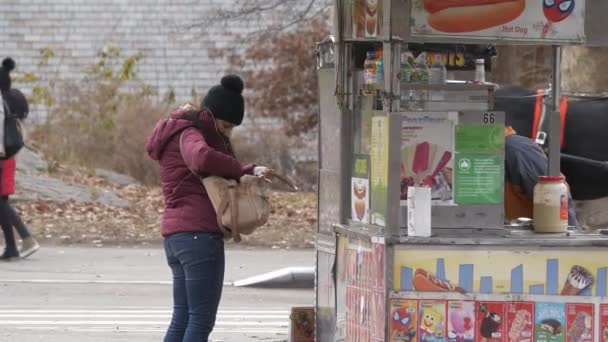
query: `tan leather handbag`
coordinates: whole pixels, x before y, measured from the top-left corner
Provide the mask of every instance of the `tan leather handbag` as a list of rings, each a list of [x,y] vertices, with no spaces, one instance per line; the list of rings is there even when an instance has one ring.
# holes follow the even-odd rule
[[[241,234],[246,235],[250,235],[259,227],[264,225],[268,220],[271,208],[266,192],[265,186],[260,183],[265,182],[262,178],[250,175],[244,175],[239,182],[215,176],[206,177],[202,180],[217,215],[218,224],[222,230],[226,238],[233,238],[236,243],[241,241]]]
[[[217,215],[217,222],[226,239],[233,238],[235,242],[241,242],[241,234],[246,235],[250,235],[259,227],[264,225],[268,220],[270,214],[271,208],[267,194],[266,180],[257,176],[249,175],[243,175],[237,183],[237,181],[217,176],[209,176],[201,180],[211,201]],[[274,173],[272,178],[276,178],[288,184],[292,189],[297,190],[297,187],[287,179]],[[183,132],[180,138],[180,152],[182,149]]]

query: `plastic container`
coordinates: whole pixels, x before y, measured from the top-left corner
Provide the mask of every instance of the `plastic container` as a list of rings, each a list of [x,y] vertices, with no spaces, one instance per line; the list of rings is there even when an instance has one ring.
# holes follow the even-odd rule
[[[434,62],[431,66],[429,72],[429,83],[434,84],[445,84],[447,79],[447,72],[446,68],[443,64],[442,59],[442,55],[437,53],[434,57]]]
[[[413,64],[414,58],[412,54],[408,51],[407,52],[403,52],[401,55],[400,68],[400,82],[406,84],[411,82],[411,78],[413,69]]]
[[[417,237],[431,237],[432,233],[431,224],[431,210],[432,206],[431,193],[431,188],[427,187],[408,187],[407,208],[407,216],[408,236]]]
[[[421,84],[428,84],[429,82],[429,70],[427,66],[419,56],[416,60],[416,62],[413,69],[411,77],[411,81],[412,83]]]
[[[410,79],[410,83],[415,84],[429,84],[429,70],[425,62],[425,57],[421,54],[416,58],[414,67],[412,71]],[[407,110],[418,111],[426,111],[426,104],[428,100],[428,92],[425,90],[413,90],[408,93],[409,98]]]
[[[475,72],[475,82],[483,84],[486,83],[485,68],[485,60],[483,59],[476,59],[475,62],[476,67]]]
[[[563,176],[540,176],[534,189],[533,222],[535,232],[540,233],[563,233],[567,231],[568,225],[568,189]]]

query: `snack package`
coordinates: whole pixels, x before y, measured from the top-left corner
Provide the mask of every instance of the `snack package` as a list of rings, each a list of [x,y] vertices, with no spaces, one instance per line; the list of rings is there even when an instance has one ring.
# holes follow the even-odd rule
[[[419,320],[418,329],[419,337],[418,341],[423,342],[444,342],[446,339],[446,308],[447,304],[446,301],[440,300],[421,300],[419,303]]]
[[[537,302],[535,306],[535,337],[534,341],[559,342],[564,342],[566,333],[565,331],[566,317],[565,304],[561,303],[549,303]]]
[[[291,334],[293,342],[310,342],[314,341],[315,329],[315,315],[313,307],[294,307],[291,311]]]
[[[505,308],[506,304],[503,302],[476,302],[476,342],[501,342],[506,341],[505,336]]]
[[[450,342],[475,342],[475,302],[471,301],[448,301],[448,340]]]
[[[532,342],[534,334],[534,302],[510,302],[507,304],[506,325],[507,342]]]
[[[600,332],[599,336],[601,342],[608,342],[608,304],[601,304],[600,307],[599,320]]]
[[[567,329],[566,342],[589,342],[594,340],[594,304],[587,303],[585,304],[566,304],[566,317]]]
[[[389,342],[418,342],[418,334],[417,330],[418,324],[418,304],[417,300],[394,298],[390,298],[389,323]]]

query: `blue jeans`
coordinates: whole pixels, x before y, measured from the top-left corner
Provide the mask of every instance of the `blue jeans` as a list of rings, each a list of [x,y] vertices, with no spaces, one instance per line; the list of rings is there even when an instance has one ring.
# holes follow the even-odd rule
[[[197,342],[208,341],[209,336],[215,324],[216,316],[222,292],[225,264],[224,246],[223,235],[219,233],[176,233],[165,238],[164,245],[168,264],[172,270],[173,278],[173,291],[174,305],[171,323],[165,337],[164,342]]]

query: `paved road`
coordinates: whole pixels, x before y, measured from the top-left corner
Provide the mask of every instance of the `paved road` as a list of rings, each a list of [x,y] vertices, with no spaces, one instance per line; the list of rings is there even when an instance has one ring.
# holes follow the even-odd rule
[[[9,342],[60,341],[161,341],[171,313],[171,288],[169,284],[170,275],[161,249],[129,249],[45,248],[28,260],[0,264],[0,340]],[[226,284],[215,331],[212,337],[214,341],[284,341],[288,340],[289,310],[292,306],[310,306],[313,301],[313,290],[290,290],[235,288],[229,283],[249,276],[289,266],[312,266],[314,262],[313,251],[245,250],[228,250],[227,257]]]

